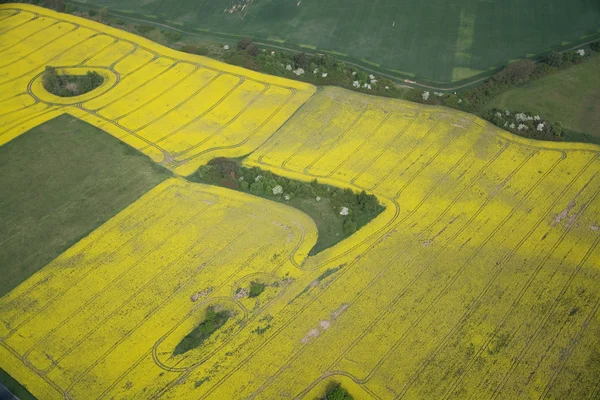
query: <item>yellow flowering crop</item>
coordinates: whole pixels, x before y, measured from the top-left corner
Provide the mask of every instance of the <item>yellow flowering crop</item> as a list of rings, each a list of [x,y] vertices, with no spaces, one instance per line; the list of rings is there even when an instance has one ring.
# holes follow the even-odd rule
[[[215,149],[220,149],[220,155],[239,156],[249,153],[273,134],[316,89],[310,85],[260,74],[224,64],[210,59],[174,51],[132,34],[76,17],[26,5],[2,5],[0,19],[0,104],[10,102],[10,109],[2,108],[2,125],[0,129],[0,144],[8,141],[36,125],[61,113],[68,112],[106,130],[170,168],[183,175],[190,173],[215,156]],[[41,74],[47,64],[75,74],[95,70],[106,79],[100,88],[76,98],[62,98],[46,93],[41,84]]]
[[[113,389],[110,383],[137,364],[137,359],[148,356],[154,344],[159,350],[151,376],[162,375],[162,365],[190,365],[188,358],[205,357],[206,348],[173,358],[169,356],[180,339],[202,319],[202,313],[209,304],[229,308],[237,314],[227,326],[236,330],[238,322],[250,323],[267,304],[244,306],[232,297],[232,290],[254,277],[272,285],[270,303],[287,291],[288,281],[278,275],[288,263],[300,263],[316,240],[316,229],[311,219],[294,209],[216,187],[192,184],[181,179],[173,178],[156,187],[131,206],[63,254],[37,274],[0,300],[0,336],[2,340],[0,364],[41,398],[61,398],[65,392],[76,398],[95,398]],[[39,376],[35,381],[25,364]],[[214,340],[214,352],[223,345]]]
[[[349,238],[312,257],[306,257],[317,236],[316,226],[307,216],[289,207],[221,188],[193,184],[176,177],[160,184],[0,300],[0,366],[41,399],[66,398],[151,399],[313,398],[321,395],[330,381],[338,381],[357,399],[544,398],[593,398],[599,394],[600,326],[600,159],[597,145],[540,142],[515,137],[467,113],[364,95],[328,87],[311,96],[312,86],[256,74],[199,57],[185,56],[136,37],[80,19],[28,6],[0,5],[0,36],[12,44],[1,48],[19,68],[0,66],[0,144],[65,110],[101,128],[182,173],[188,173],[211,157],[252,153],[243,163],[303,181],[318,180],[333,186],[374,193],[387,206],[384,212]],[[36,78],[46,64],[76,68],[94,65],[106,78],[104,85],[77,104],[44,102]],[[173,348],[200,322],[210,304],[233,311],[234,316],[199,348],[173,357]],[[267,290],[256,299],[239,296],[238,290],[256,280],[267,283]],[[47,38],[34,35],[39,23],[50,30]],[[93,38],[97,44],[79,48]],[[32,20],[35,11],[45,16]],[[49,24],[47,18],[65,21]]]

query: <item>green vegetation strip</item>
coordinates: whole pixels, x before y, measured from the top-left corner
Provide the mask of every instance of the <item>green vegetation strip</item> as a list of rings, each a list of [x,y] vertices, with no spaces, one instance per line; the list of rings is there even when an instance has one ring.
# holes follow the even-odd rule
[[[229,310],[216,311],[214,307],[209,307],[206,311],[205,319],[198,325],[187,335],[182,340],[175,348],[172,355],[180,355],[198,347],[220,328],[224,325],[231,316],[231,314]]]
[[[298,181],[276,175],[256,167],[248,168],[241,165],[238,160],[222,158],[216,158],[187,178],[191,181],[222,186],[228,188],[248,193],[292,206],[308,214],[315,222],[319,233],[317,242],[309,254],[314,255],[332,246],[351,235],[382,212],[384,208],[378,201],[376,197],[365,192],[356,193],[349,189],[342,189],[320,183],[316,180],[310,183]]]
[[[251,283],[248,296],[250,298],[254,298],[259,296],[265,289],[265,284],[260,282],[251,282]]]
[[[148,158],[101,130],[71,116],[64,114],[35,128],[0,147],[0,187],[2,191],[0,198],[0,273],[0,297],[6,294],[81,239],[159,183],[171,176],[170,172],[155,164]]]
[[[99,87],[104,81],[103,77],[95,71],[88,71],[86,75],[59,75],[59,70],[51,66],[46,66],[42,79],[43,87],[49,92],[57,96],[64,97],[69,97],[78,96],[89,92]]]

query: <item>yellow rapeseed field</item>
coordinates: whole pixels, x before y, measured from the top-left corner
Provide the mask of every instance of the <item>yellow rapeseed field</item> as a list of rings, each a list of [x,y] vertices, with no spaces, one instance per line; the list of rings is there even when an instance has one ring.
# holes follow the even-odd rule
[[[106,130],[176,172],[187,175],[215,156],[217,149],[220,155],[239,156],[249,153],[274,133],[316,89],[311,85],[260,74],[205,58],[174,51],[127,32],[112,29],[91,21],[26,5],[3,5],[0,21],[0,118],[0,144],[61,113],[70,113]],[[48,64],[65,73],[81,74],[94,69],[106,79],[101,87],[78,98],[63,98],[50,94],[43,89],[40,75]]]
[[[338,381],[358,399],[597,398],[600,394],[600,148],[591,145],[539,142],[517,138],[471,115],[447,109],[364,95],[328,87],[311,96],[313,88],[302,84],[255,74],[196,57],[181,61],[184,56],[130,35],[79,19],[28,6],[0,5],[0,37],[23,48],[0,47],[20,67],[0,67],[0,97],[0,140],[5,142],[50,117],[67,111],[106,130],[181,173],[188,173],[211,157],[252,153],[243,163],[300,180],[318,179],[331,185],[374,193],[387,207],[382,214],[351,237],[314,256],[306,257],[318,234],[312,220],[295,209],[244,194],[173,178],[159,185],[0,300],[0,366],[41,399],[169,399],[316,398],[330,381]],[[57,64],[75,68],[93,64],[108,77],[104,87],[76,104],[47,103],[36,78],[48,61],[64,55],[71,61]],[[175,356],[172,349],[201,321],[210,304],[232,311],[235,315],[200,347]],[[77,63],[73,34],[98,40]],[[268,284],[264,293],[255,300],[238,294],[255,279]],[[49,31],[36,37],[38,25]]]

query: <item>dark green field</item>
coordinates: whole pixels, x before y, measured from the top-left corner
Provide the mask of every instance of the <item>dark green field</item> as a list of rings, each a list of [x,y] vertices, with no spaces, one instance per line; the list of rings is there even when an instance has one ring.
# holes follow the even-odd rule
[[[187,0],[85,0],[91,5],[108,7],[113,10],[120,10],[133,17],[164,23],[187,30],[197,29],[212,33],[223,33],[237,35],[250,35],[256,39],[283,46],[305,46],[307,51],[322,50],[337,52],[347,60],[416,80],[448,83],[467,79],[506,64],[508,60],[526,57],[545,52],[554,47],[570,47],[600,34],[600,2],[596,0],[512,0],[492,1],[468,0]]]
[[[0,222],[0,296],[5,295],[80,239],[113,216],[153,187],[170,176],[168,172],[140,153],[135,151],[112,136],[84,122],[65,114],[41,125],[0,147]]]

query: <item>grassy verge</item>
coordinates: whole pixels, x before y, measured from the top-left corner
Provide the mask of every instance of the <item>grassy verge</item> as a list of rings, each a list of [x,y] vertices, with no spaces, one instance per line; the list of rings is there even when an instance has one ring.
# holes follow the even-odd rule
[[[540,114],[561,122],[568,131],[566,139],[574,141],[584,141],[600,143],[600,56],[596,56],[586,62],[507,91],[492,99],[485,107],[489,109],[494,107],[512,110],[521,109]]]
[[[198,347],[214,333],[225,324],[232,314],[228,310],[216,311],[213,307],[209,307],[206,311],[205,320],[198,325],[187,335],[183,339],[175,348],[172,355],[178,355],[183,354],[193,349]]]
[[[162,181],[170,176],[169,172],[112,136],[91,125],[65,114],[35,128],[0,147],[0,185],[3,194],[0,198],[0,268],[2,275],[0,282],[0,297],[6,294],[82,238]]]
[[[314,255],[332,246],[351,235],[382,212],[384,208],[375,197],[364,192],[356,193],[349,189],[342,189],[322,184],[315,180],[310,183],[302,182],[275,175],[256,167],[248,168],[241,165],[238,160],[218,158],[201,167],[196,173],[188,177],[191,181],[222,186],[228,188],[245,192],[294,207],[308,214],[315,222],[319,233],[317,241],[309,254]]]

